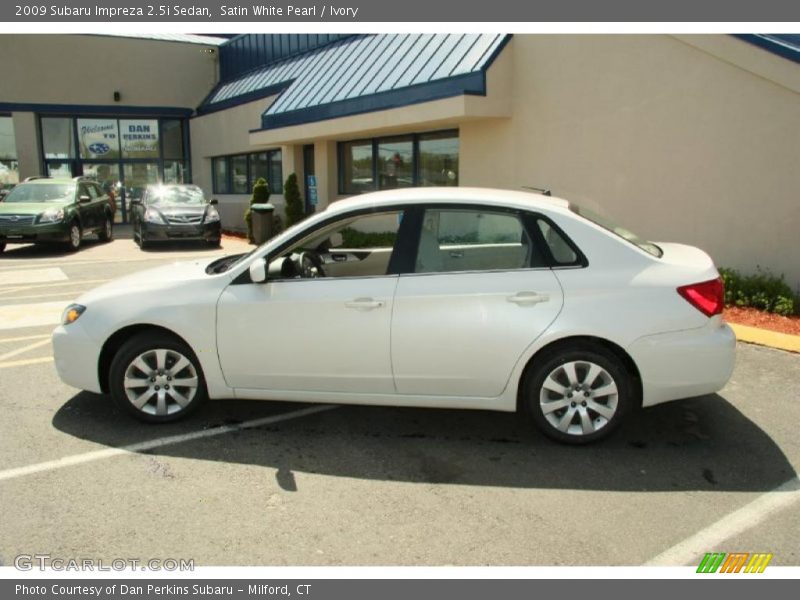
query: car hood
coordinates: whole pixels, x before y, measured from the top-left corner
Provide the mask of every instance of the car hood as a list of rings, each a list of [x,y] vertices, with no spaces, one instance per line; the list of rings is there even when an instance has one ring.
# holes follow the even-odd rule
[[[205,213],[207,205],[174,206],[162,206],[154,205],[153,207],[161,213],[165,215],[201,215]]]
[[[5,214],[30,215],[37,215],[47,210],[55,208],[63,208],[65,204],[50,202],[38,203],[16,202],[12,203],[2,202],[0,205],[0,215]]]
[[[77,302],[81,304],[90,303],[113,297],[148,294],[148,292],[157,291],[163,294],[165,290],[181,286],[193,281],[206,281],[214,276],[206,274],[205,267],[217,258],[178,262],[138,272],[112,281],[102,285],[81,296]]]

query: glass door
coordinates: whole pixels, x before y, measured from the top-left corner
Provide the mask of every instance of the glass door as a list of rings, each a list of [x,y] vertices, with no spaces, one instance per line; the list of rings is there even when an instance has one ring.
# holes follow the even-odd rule
[[[115,163],[111,164],[105,163],[83,163],[82,166],[84,176],[92,179],[98,182],[106,193],[111,197],[112,203],[115,207],[115,223],[121,223],[125,222],[125,215],[123,214],[121,197],[122,193],[122,182],[119,164]]]
[[[131,200],[141,198],[147,186],[151,184],[155,184],[160,181],[159,168],[158,163],[154,162],[123,163],[123,199],[121,203],[123,206],[123,216],[127,222],[129,218]]]

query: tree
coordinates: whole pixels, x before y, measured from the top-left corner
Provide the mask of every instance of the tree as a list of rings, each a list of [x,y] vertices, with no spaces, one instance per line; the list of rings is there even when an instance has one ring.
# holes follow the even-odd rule
[[[284,185],[284,196],[286,204],[286,228],[300,221],[305,217],[304,212],[304,208],[300,193],[296,174],[294,172],[288,176]]]
[[[248,240],[252,243],[254,243],[254,239],[252,229],[252,204],[258,204],[267,203],[270,196],[270,189],[267,181],[263,178],[259,178],[255,183],[250,201],[250,205],[244,214],[244,218],[247,226],[248,236]]]

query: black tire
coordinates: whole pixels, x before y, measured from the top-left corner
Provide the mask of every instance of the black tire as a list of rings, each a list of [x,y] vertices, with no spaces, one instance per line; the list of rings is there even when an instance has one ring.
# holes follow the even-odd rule
[[[137,241],[138,244],[141,250],[145,250],[148,246],[149,248],[149,243],[145,241],[141,229],[140,229],[138,234]]]
[[[98,239],[102,242],[109,242],[113,240],[113,220],[112,215],[106,214],[104,220],[103,227],[98,233]]]
[[[625,366],[617,355],[602,345],[590,342],[560,344],[541,356],[537,356],[533,365],[526,372],[522,386],[521,407],[541,432],[552,439],[564,443],[578,445],[590,443],[607,437],[618,427],[633,404],[634,398],[634,387],[632,379]],[[546,379],[549,387],[544,387]]]
[[[206,384],[199,361],[190,347],[175,337],[162,332],[143,332],[130,339],[120,348],[111,363],[109,385],[110,393],[117,406],[140,421],[151,423],[164,423],[186,418],[208,400]],[[126,389],[125,380],[135,379],[144,385]],[[138,359],[152,371],[145,372],[132,363]],[[187,386],[176,385],[170,382],[191,382],[197,380],[193,390]],[[159,370],[159,355],[163,356],[164,367]],[[136,399],[144,400],[140,408],[134,405]],[[183,358],[188,364],[180,366]],[[172,371],[172,367],[177,367],[177,371]],[[178,397],[184,399],[179,402]]]
[[[207,240],[206,243],[207,246],[213,248],[219,248],[221,244],[221,239],[217,239],[213,240]]]
[[[67,251],[74,252],[79,251],[82,241],[82,230],[79,223],[76,221],[72,221],[69,226],[69,238],[66,244]],[[77,230],[77,235],[75,234],[75,230]]]

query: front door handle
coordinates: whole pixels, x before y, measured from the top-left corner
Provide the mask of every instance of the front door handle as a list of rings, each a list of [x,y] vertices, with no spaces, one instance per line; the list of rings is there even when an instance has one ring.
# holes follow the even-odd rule
[[[528,306],[549,301],[549,295],[531,291],[523,291],[507,298],[508,301],[522,306]]]
[[[372,298],[368,298],[357,298],[353,300],[345,302],[345,307],[358,310],[371,310],[382,307],[385,304],[381,301],[377,301]]]

